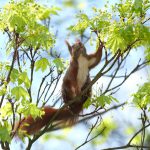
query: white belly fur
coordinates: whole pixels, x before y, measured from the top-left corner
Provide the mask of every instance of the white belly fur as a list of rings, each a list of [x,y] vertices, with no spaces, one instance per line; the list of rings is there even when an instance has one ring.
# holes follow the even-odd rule
[[[78,67],[78,73],[77,77],[78,87],[80,91],[82,87],[86,81],[88,74],[89,71],[88,66],[88,61],[84,56],[80,55],[78,61],[78,65],[79,69]]]

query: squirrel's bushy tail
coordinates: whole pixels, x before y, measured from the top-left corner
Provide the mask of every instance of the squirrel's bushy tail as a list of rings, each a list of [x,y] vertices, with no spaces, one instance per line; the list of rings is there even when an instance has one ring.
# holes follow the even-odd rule
[[[17,124],[15,128],[20,131],[30,135],[33,134],[37,133],[37,132],[45,126],[52,120],[53,122],[56,121],[61,121],[65,122],[66,121],[70,122],[70,126],[74,121],[76,117],[77,119],[77,115],[72,112],[68,108],[58,109],[57,109],[50,107],[46,106],[48,107],[44,107],[43,110],[46,113],[40,117],[35,118],[35,120],[32,116],[28,116],[28,117],[23,119],[19,122]]]
[[[14,131],[19,132],[24,132],[29,135],[37,133],[40,130],[45,126],[49,124],[50,121],[54,122],[57,121],[63,122],[65,125],[67,122],[67,125],[72,125],[76,123],[78,118],[79,113],[83,110],[83,105],[88,98],[89,97],[91,96],[91,88],[89,88],[87,92],[82,96],[80,100],[76,101],[75,101],[67,107],[62,108],[58,109],[47,106],[43,108],[42,108],[44,112],[44,115],[41,116],[34,119],[31,115],[23,119],[19,122],[16,124],[15,129]],[[86,83],[85,84],[82,89],[82,91],[86,88],[90,81],[90,78],[88,78]],[[64,94],[63,97],[64,99],[67,98],[69,98],[65,96],[65,98],[64,98]]]

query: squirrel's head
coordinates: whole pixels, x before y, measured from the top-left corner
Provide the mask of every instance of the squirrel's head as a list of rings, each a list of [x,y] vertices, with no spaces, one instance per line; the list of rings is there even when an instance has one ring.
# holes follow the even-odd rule
[[[76,40],[75,44],[74,44],[71,46],[67,40],[66,43],[68,47],[70,53],[72,57],[77,58],[75,59],[79,58],[80,55],[86,56],[86,49],[80,40]]]

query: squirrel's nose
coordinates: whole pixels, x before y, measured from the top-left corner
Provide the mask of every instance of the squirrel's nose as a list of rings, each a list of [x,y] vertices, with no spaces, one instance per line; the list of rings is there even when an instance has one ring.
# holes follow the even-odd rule
[[[79,44],[82,42],[78,39],[76,39],[76,43],[80,43]]]

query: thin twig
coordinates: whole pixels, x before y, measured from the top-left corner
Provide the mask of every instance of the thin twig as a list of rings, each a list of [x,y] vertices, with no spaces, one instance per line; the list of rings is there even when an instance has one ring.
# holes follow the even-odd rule
[[[16,58],[16,56],[18,48],[18,36],[16,33],[14,36],[15,40],[14,51],[12,62],[10,68],[6,79],[7,83],[8,84],[10,80],[10,76],[14,67],[15,62]],[[2,106],[5,95],[6,94],[3,94],[0,102],[0,109],[1,107]],[[7,90],[7,86],[6,84],[6,88]]]
[[[102,134],[106,128],[105,126],[100,132],[90,139],[85,141],[85,142],[76,148],[75,150],[77,150],[89,142],[93,140]]]

